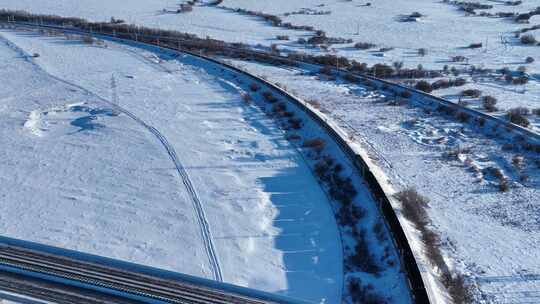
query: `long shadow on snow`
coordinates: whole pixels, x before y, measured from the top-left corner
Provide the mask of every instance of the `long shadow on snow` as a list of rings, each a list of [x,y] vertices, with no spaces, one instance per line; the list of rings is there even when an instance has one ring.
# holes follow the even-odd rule
[[[293,297],[316,301],[320,301],[329,290],[341,290],[341,282],[336,280],[336,275],[340,276],[342,271],[340,254],[335,255],[338,261],[330,261],[324,259],[331,257],[324,251],[341,250],[337,226],[332,229],[328,225],[336,225],[333,221],[333,213],[324,193],[317,181],[295,148],[287,141],[275,122],[257,107],[253,106],[248,107],[241,101],[220,104],[222,109],[236,107],[243,109],[242,114],[245,122],[262,134],[269,135],[276,150],[287,151],[291,152],[279,157],[267,155],[256,154],[250,159],[244,159],[240,161],[258,162],[262,159],[269,160],[275,160],[281,158],[289,160],[296,165],[280,169],[276,175],[257,178],[265,192],[270,194],[270,200],[278,212],[272,223],[274,227],[280,229],[280,234],[274,237],[275,247],[283,253],[283,262],[288,283],[287,290],[282,290],[277,293]],[[219,81],[224,89],[238,94],[238,89],[224,81]],[[314,290],[314,286],[308,283],[317,281],[317,287],[327,283],[327,290]],[[328,242],[328,235],[333,229],[335,233],[331,238],[332,242]],[[212,103],[212,107],[219,108],[219,103]],[[326,299],[332,301],[338,299]]]
[[[241,113],[245,123],[255,129],[258,133],[267,135],[275,150],[283,151],[279,157],[257,153],[251,157],[243,157],[236,160],[240,162],[265,164],[267,160],[285,159],[295,165],[279,169],[275,175],[258,178],[258,182],[262,185],[265,193],[269,193],[271,203],[277,210],[277,215],[272,221],[272,225],[281,232],[274,238],[275,248],[283,253],[283,264],[288,286],[286,290],[281,290],[276,293],[289,296],[318,302],[322,300],[329,290],[341,290],[341,281],[335,278],[341,275],[342,267],[341,253],[335,255],[336,260],[325,260],[333,256],[323,252],[337,250],[341,252],[340,236],[333,220],[334,215],[323,191],[300,154],[285,138],[283,132],[278,128],[277,123],[267,116],[259,107],[254,105],[246,106],[239,96],[239,88],[231,81],[224,80],[220,77],[227,77],[218,70],[206,69],[207,73],[213,76],[217,76],[215,80],[223,89],[224,94],[233,94],[239,97],[225,102],[198,103],[211,108],[217,112],[234,108],[242,109]],[[315,288],[310,282],[314,283],[320,288]],[[326,284],[326,290],[319,287]],[[331,302],[338,299],[325,299]],[[328,225],[335,225],[333,229]],[[243,81],[244,85],[250,82]],[[332,233],[336,234],[329,237]]]
[[[275,176],[258,178],[266,192],[271,194],[271,201],[279,213],[273,222],[274,227],[280,229],[281,233],[274,238],[276,248],[284,253],[283,260],[288,284],[287,289],[277,292],[290,296],[319,302],[325,291],[316,289],[307,280],[303,280],[307,274],[330,285],[327,290],[341,290],[342,261],[341,257],[340,238],[329,203],[320,199],[319,203],[328,205],[314,207],[313,202],[314,196],[325,197],[324,193],[297,151],[284,157],[295,160],[296,166],[281,169]],[[155,53],[165,60],[177,60],[184,64],[202,68],[207,75],[213,76],[215,81],[222,87],[225,92],[238,96],[235,102],[217,103],[208,104],[212,109],[240,107],[245,122],[262,134],[271,135],[270,140],[278,150],[295,150],[285,139],[284,135],[278,128],[276,123],[271,121],[258,107],[248,106],[240,99],[238,84],[233,84],[233,75],[213,63],[203,62],[188,55],[182,56],[172,56],[161,51],[157,47],[128,42],[123,44],[132,46]],[[319,259],[319,253],[327,250],[338,250],[338,261],[327,261]],[[319,242],[319,235],[324,232],[334,234],[323,243]],[[247,86],[251,81],[242,75],[237,78],[243,80],[242,89],[248,91]],[[317,275],[314,274],[315,268],[319,266]],[[321,220],[326,217],[327,221],[321,224]],[[264,159],[276,159],[269,156]],[[325,299],[330,302],[337,299]],[[329,239],[336,244],[329,244]],[[256,158],[252,161],[261,161]]]

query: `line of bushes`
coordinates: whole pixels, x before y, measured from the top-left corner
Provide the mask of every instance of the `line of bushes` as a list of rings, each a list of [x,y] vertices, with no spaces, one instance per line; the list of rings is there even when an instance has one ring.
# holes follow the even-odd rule
[[[335,214],[337,221],[342,228],[340,233],[348,233],[355,241],[351,249],[345,243],[344,254],[345,269],[350,273],[363,272],[376,275],[385,269],[381,266],[381,261],[385,262],[387,266],[392,267],[396,265],[396,261],[392,260],[387,248],[384,256],[379,258],[371,251],[367,236],[367,228],[360,228],[360,221],[367,216],[367,211],[355,200],[358,194],[351,177],[347,176],[344,166],[333,157],[325,152],[328,146],[324,139],[316,137],[304,139],[301,145],[307,152],[308,157],[314,162],[313,170],[318,180],[325,188],[330,198],[337,203],[338,210]],[[282,101],[270,91],[261,89],[257,83],[251,83],[248,88],[253,92],[258,92],[265,102],[269,104],[267,112],[275,118],[287,133],[286,138],[297,142],[303,138],[295,132],[303,127],[302,120],[296,117],[293,111],[289,111],[286,103]],[[353,301],[363,300],[378,300],[373,303],[384,303],[386,300],[384,296],[379,294],[368,284],[364,284],[353,275],[348,278],[347,288]],[[382,227],[374,225],[374,234],[383,241],[387,241],[383,236]]]
[[[429,207],[429,200],[425,197],[421,195],[413,188],[408,188],[395,194],[395,198],[401,202],[403,207],[403,216],[413,223],[415,227],[421,234],[421,238],[424,244],[426,256],[432,264],[437,268],[443,284],[446,288],[454,303],[459,304],[472,303],[474,298],[472,285],[468,284],[462,275],[458,274],[452,273],[445,261],[440,246],[440,237],[435,231],[430,228],[431,223],[427,211]]]
[[[269,53],[251,50],[247,45],[240,43],[230,43],[215,39],[208,38],[200,38],[193,34],[170,30],[161,30],[140,26],[102,22],[90,22],[81,18],[69,18],[52,15],[38,15],[20,11],[0,10],[0,20],[13,20],[30,23],[39,21],[45,24],[68,25],[82,30],[113,34],[120,38],[132,39],[147,43],[158,44],[178,49],[193,51],[203,51],[209,54],[223,55],[244,60],[252,60],[279,65],[295,65],[294,61],[299,60],[321,65],[338,66],[351,72],[372,74],[377,77],[386,78],[390,77],[401,78],[429,78],[442,76],[439,71],[426,70],[422,68],[412,69],[395,68],[384,64],[377,64],[371,67],[366,64],[351,60],[346,57],[329,54],[319,55],[292,53],[288,53],[288,59],[276,57]]]

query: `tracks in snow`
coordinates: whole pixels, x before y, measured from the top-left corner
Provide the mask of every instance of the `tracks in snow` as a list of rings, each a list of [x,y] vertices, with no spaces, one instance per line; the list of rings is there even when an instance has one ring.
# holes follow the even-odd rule
[[[78,89],[89,95],[94,96],[104,103],[111,107],[115,110],[124,114],[132,119],[151,133],[157,138],[165,149],[169,157],[174,164],[176,170],[192,201],[193,206],[195,210],[203,239],[205,250],[208,256],[211,270],[215,281],[223,282],[222,272],[213,242],[211,233],[204,209],[197,193],[186,170],[180,161],[174,148],[168,141],[166,137],[158,130],[145,122],[140,118],[126,109],[89,90],[84,87],[55,76],[45,70],[31,59],[32,57],[27,52],[4,37],[0,34],[0,39],[4,41],[7,45],[26,58],[27,61],[33,65],[40,71],[49,77],[55,80]]]

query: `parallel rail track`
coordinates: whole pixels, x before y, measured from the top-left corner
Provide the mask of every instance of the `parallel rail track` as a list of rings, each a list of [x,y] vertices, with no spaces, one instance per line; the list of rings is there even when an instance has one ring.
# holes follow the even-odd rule
[[[88,290],[130,300],[135,303],[152,303],[223,304],[229,303],[256,304],[283,303],[306,303],[300,301],[212,281],[158,270],[142,266],[122,262],[57,248],[4,238],[0,238],[0,274],[4,272],[31,277],[60,284],[71,294],[70,290],[77,289]],[[54,295],[61,300],[61,293],[56,290]],[[17,287],[11,286],[10,291],[16,291]],[[0,279],[0,288],[4,285]]]

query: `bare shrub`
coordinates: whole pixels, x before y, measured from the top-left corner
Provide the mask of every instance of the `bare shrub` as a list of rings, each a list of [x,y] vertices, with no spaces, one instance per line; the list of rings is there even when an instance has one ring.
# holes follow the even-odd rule
[[[415,86],[416,89],[419,90],[429,93],[431,93],[433,90],[432,86],[429,82],[422,80],[423,81],[419,81]]]
[[[447,289],[454,303],[472,303],[472,286],[466,283],[464,279],[461,275],[452,275],[443,257],[440,247],[440,237],[432,230],[428,226],[430,222],[426,210],[429,203],[428,199],[419,194],[414,188],[408,188],[397,193],[395,196],[403,205],[403,215],[412,222],[421,233],[421,238],[424,243],[427,257],[432,264],[438,268],[441,273],[442,282]]]
[[[484,109],[488,112],[492,112],[497,111],[497,106],[496,108],[497,100],[495,97],[488,95],[482,97],[482,105]]]
[[[429,202],[427,198],[421,195],[413,188],[409,188],[399,192],[395,194],[396,199],[398,199],[403,205],[403,214],[407,219],[416,224],[421,225],[426,225],[429,223],[429,219],[426,210],[428,206]]]
[[[297,130],[302,128],[302,120],[299,118],[289,118],[288,121],[289,124],[292,129],[296,129]]]
[[[525,60],[525,62],[529,64],[534,62],[536,60],[532,57],[527,57]]]
[[[353,303],[374,304],[386,303],[387,302],[382,296],[377,294],[373,290],[375,287],[369,284],[365,286],[363,285],[360,279],[356,278],[352,278],[349,282],[348,287],[348,291],[351,296]]]
[[[486,119],[482,117],[478,117],[476,121],[479,126],[482,127],[485,125]]]
[[[504,175],[501,169],[493,166],[490,166],[483,169],[482,172],[485,175],[489,175],[497,178],[498,179],[503,179],[504,177]]]
[[[454,86],[458,87],[461,86],[465,85],[468,82],[463,78],[456,78],[454,81]]]
[[[443,284],[444,284],[452,298],[453,302],[456,304],[462,304],[473,303],[473,299],[474,299],[472,290],[472,286],[466,282],[463,275],[459,274],[453,276],[449,273],[445,273],[442,277]]]
[[[515,168],[519,169],[523,168],[524,164],[524,157],[520,155],[514,155],[512,159],[512,164]]]
[[[357,241],[353,255],[349,256],[347,262],[352,266],[353,270],[358,270],[369,273],[377,273],[381,271],[381,269],[378,265],[373,254],[369,250],[369,244],[366,239],[364,230],[359,230],[356,234],[355,240]]]
[[[427,55],[427,49],[423,48],[419,48],[418,51],[418,55],[423,57]]]
[[[471,115],[465,112],[459,112],[456,114],[456,118],[461,122],[466,122],[470,119]]]
[[[463,90],[461,93],[462,96],[465,96],[473,98],[477,98],[481,96],[482,92],[480,90],[476,89],[466,89],[468,90]]]
[[[193,11],[193,5],[188,3],[184,4],[180,4],[180,8],[176,11],[179,13],[185,13]]]
[[[375,44],[364,42],[358,42],[354,44],[354,46],[355,48],[364,50],[372,48],[376,46]]]
[[[509,121],[515,124],[525,127],[529,127],[530,123],[530,122],[525,115],[527,115],[530,113],[528,109],[521,107],[517,107],[519,108],[514,108],[507,111],[507,117]]]
[[[500,180],[498,187],[501,192],[505,192],[509,191],[510,187],[509,183],[507,179],[504,178]]]
[[[401,92],[400,91],[400,96],[403,98],[408,98],[412,97],[412,93],[409,91],[405,90]]]
[[[280,103],[275,103],[272,108],[272,110],[274,113],[283,112],[286,110],[286,104],[283,102],[278,102]]]
[[[254,83],[251,83],[249,87],[251,91],[255,92],[259,90],[260,88],[260,87],[257,83],[253,82]]]
[[[278,101],[278,100],[270,91],[266,91],[262,93],[262,95],[266,101],[270,103],[274,103]]]
[[[527,76],[518,76],[520,77],[515,77],[511,79],[512,83],[512,84],[519,85],[523,85],[527,83],[528,83],[529,79]]]
[[[309,148],[313,149],[319,152],[321,152],[324,148],[326,145],[325,141],[323,139],[319,138],[314,138],[316,139],[309,139],[304,141],[303,146]]]
[[[404,64],[403,61],[394,61],[392,64],[392,65],[396,71],[398,71],[403,68]]]
[[[521,36],[520,40],[522,44],[533,45],[537,43],[537,41],[535,37],[531,34],[526,34]]]
[[[455,56],[451,57],[451,61],[454,62],[463,62],[467,61],[467,58],[465,56],[457,55],[459,56]]]

